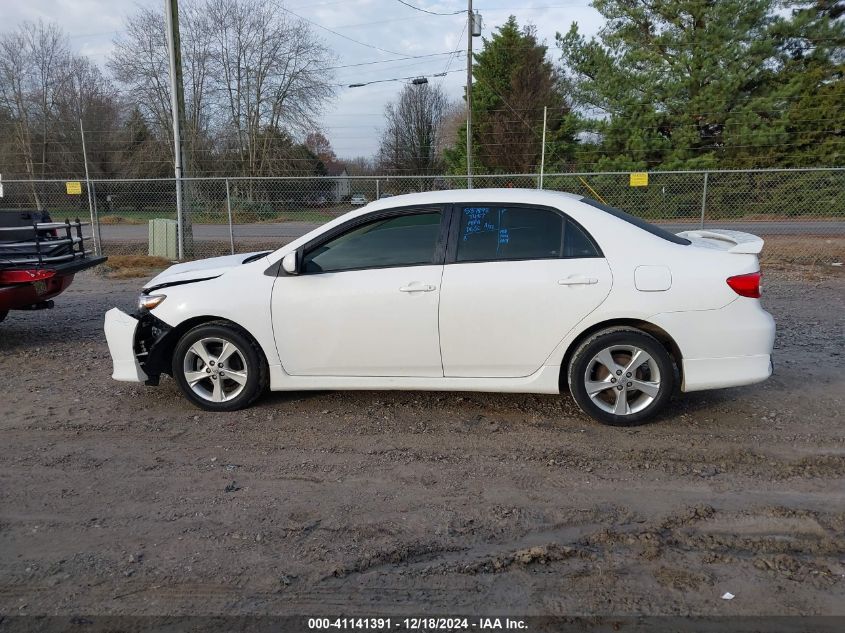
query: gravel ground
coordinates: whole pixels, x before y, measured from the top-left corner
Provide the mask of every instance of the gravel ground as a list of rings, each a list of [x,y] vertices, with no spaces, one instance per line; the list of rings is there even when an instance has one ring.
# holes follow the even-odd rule
[[[211,415],[190,407],[169,379],[156,388],[114,383],[101,326],[103,314],[111,305],[131,306],[141,280],[113,281],[85,273],[57,302],[54,311],[14,313],[0,326],[0,370],[4,383],[0,416],[0,614],[491,614],[845,614],[845,368],[842,355],[845,276],[813,281],[767,279],[764,303],[777,319],[776,374],[766,384],[676,398],[660,421],[634,429],[604,428],[579,413],[569,396],[362,392],[270,394],[247,412]]]

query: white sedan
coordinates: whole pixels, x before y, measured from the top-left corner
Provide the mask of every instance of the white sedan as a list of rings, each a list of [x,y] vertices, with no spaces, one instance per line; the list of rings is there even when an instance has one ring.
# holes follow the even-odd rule
[[[403,195],[377,201],[338,218],[275,251],[200,260],[172,266],[144,285],[136,313],[129,315],[116,308],[106,313],[105,328],[116,380],[158,383],[161,374],[172,375],[190,401],[210,411],[229,411],[249,406],[266,390],[442,390],[557,394],[568,389],[583,411],[608,425],[633,425],[650,418],[665,405],[677,387],[683,392],[751,384],[770,377],[775,324],[761,306],[758,254],[764,242],[756,236],[727,230],[692,230],[675,235],[618,210],[575,195],[537,190],[477,189]]]

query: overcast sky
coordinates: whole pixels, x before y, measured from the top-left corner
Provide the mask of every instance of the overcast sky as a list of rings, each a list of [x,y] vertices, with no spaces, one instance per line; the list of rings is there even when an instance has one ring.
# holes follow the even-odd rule
[[[285,6],[303,18],[358,41],[405,55],[424,55],[462,49],[458,54],[400,61],[336,70],[337,83],[345,85],[377,80],[449,72],[445,77],[430,80],[442,84],[451,98],[460,100],[465,82],[466,50],[466,14],[449,16],[431,15],[412,9],[395,0],[287,0]],[[111,51],[113,39],[122,31],[125,17],[141,5],[163,10],[164,0],[4,0],[2,29],[13,28],[23,20],[54,20],[66,31],[74,48],[102,65]],[[337,99],[331,104],[322,120],[323,129],[340,157],[371,156],[376,151],[384,106],[397,95],[402,86],[401,82],[388,82],[357,88],[339,88]],[[602,24],[601,16],[589,6],[589,0],[474,0],[474,8],[482,13],[486,37],[512,13],[520,24],[533,23],[549,47],[551,56],[557,57],[554,41],[555,31],[567,31],[571,22],[577,21],[583,33],[594,34]],[[339,65],[390,59],[398,56],[372,49],[315,26],[314,30],[336,54]],[[409,4],[437,12],[466,11],[465,0],[408,0]],[[480,38],[474,38],[474,47],[480,47]]]

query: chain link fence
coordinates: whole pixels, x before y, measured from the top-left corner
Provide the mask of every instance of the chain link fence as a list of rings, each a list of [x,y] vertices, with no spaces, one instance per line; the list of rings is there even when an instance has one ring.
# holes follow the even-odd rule
[[[696,228],[729,228],[764,236],[763,265],[786,266],[837,266],[845,260],[845,168],[724,171],[669,171],[648,173],[647,185],[642,183],[643,176],[626,172],[501,175],[474,175],[473,188],[539,188],[571,192],[599,200],[674,231]],[[196,178],[183,180],[184,202],[184,259],[277,248],[360,205],[373,200],[413,192],[467,188],[467,177],[445,176],[392,176],[284,178]],[[176,181],[172,179],[81,181],[79,188],[65,181],[3,181],[0,209],[43,208],[56,220],[81,218],[93,222],[97,250],[106,255],[162,255],[174,260],[178,256],[151,234],[170,222],[172,242],[176,233]]]

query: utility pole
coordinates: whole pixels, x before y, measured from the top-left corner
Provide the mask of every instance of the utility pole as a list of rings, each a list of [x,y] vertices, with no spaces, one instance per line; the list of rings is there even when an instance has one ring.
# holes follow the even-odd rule
[[[543,125],[542,139],[540,172],[539,176],[538,187],[539,189],[543,189],[544,168],[545,156],[546,137],[547,121],[547,106],[544,106]]]
[[[173,123],[174,155],[174,166],[176,190],[178,258],[180,262],[184,257],[185,230],[186,224],[183,209],[183,190],[182,186],[183,170],[183,155],[181,137],[181,123],[184,119],[184,99],[181,57],[181,49],[179,33],[178,0],[164,0],[170,65],[171,108]]]
[[[472,103],[471,99],[472,93],[472,42],[474,27],[474,17],[472,4],[472,0],[468,0],[467,35],[467,69],[466,92],[467,119],[466,123],[467,187],[473,189],[472,178]]]

